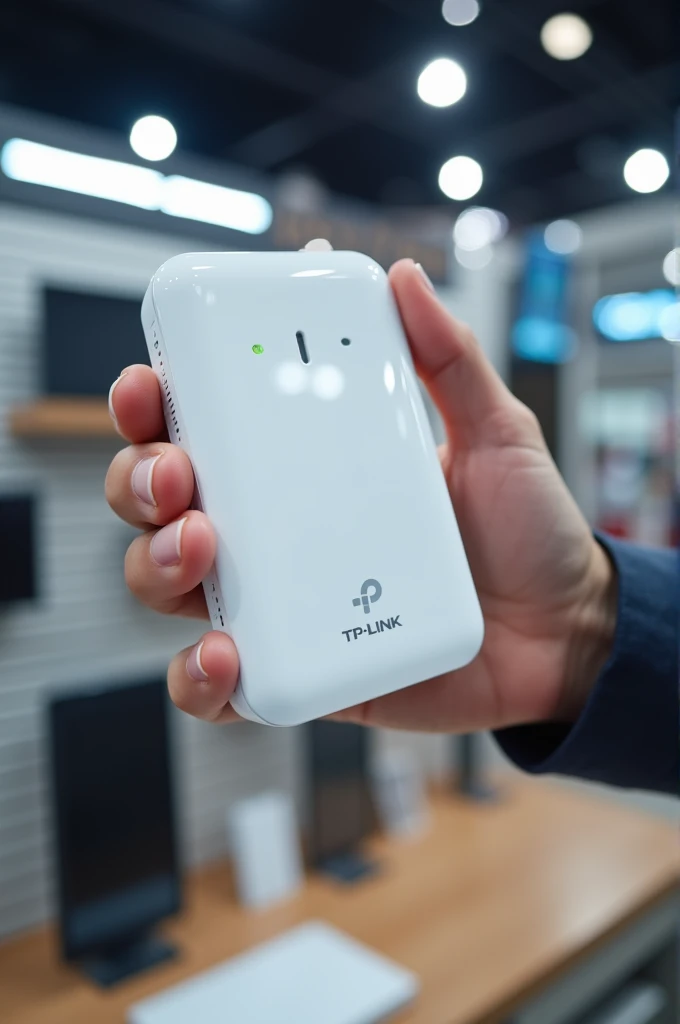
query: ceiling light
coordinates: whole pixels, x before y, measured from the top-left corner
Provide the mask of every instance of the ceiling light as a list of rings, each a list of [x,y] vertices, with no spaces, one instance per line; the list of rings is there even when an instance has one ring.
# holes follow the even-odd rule
[[[455,245],[454,253],[456,260],[460,265],[469,270],[480,270],[486,267],[493,259],[493,247],[489,244],[471,251]]]
[[[589,25],[580,16],[570,13],[563,13],[554,16],[547,20],[541,30],[540,36],[542,45],[548,54],[558,60],[573,60],[583,55],[591,47],[593,36]]]
[[[454,26],[464,26],[473,22],[478,16],[480,12],[480,5],[478,0],[444,0],[442,7],[442,15],[447,23]]]
[[[483,180],[483,171],[478,162],[468,156],[456,156],[447,161],[441,168],[438,181],[441,189],[448,197],[455,200],[462,201],[472,198],[481,188]]]
[[[664,259],[662,268],[665,279],[673,286],[680,286],[680,248],[675,248],[668,253]]]
[[[122,162],[104,159],[59,149],[22,139],[9,139],[0,152],[0,166],[7,177],[27,183],[40,185],[127,204],[149,210],[159,210],[167,214],[217,225],[251,234],[260,234],[268,229],[272,221],[272,209],[265,197],[179,176],[165,176],[159,171]]]
[[[150,210],[158,209],[160,189],[164,175],[152,169],[68,151],[22,139],[10,139],[3,145],[0,162],[3,172],[12,179],[119,202]]]
[[[669,165],[664,155],[659,151],[652,149],[640,149],[628,158],[625,164],[623,172],[624,178],[630,188],[641,193],[650,193],[658,190],[664,185],[669,176]]]
[[[177,134],[171,122],[162,117],[154,115],[147,115],[136,121],[131,130],[129,139],[131,147],[136,154],[145,160],[154,161],[164,160],[175,150],[177,143]]]
[[[463,211],[456,220],[453,233],[456,246],[461,249],[471,252],[488,246],[501,240],[507,232],[508,223],[506,217],[501,213],[493,209],[481,207],[472,207]]]
[[[267,230],[272,221],[272,210],[270,204],[261,196],[224,187],[180,176],[174,175],[165,179],[160,208],[165,214],[206,222],[252,234],[259,234]]]
[[[575,253],[582,245],[582,231],[578,224],[573,221],[565,219],[559,219],[548,224],[544,232],[544,241],[547,248],[554,253],[565,255]]]
[[[466,92],[467,82],[465,73],[458,63],[448,58],[440,58],[433,61],[423,70],[418,79],[417,88],[418,94],[423,101],[435,107],[448,107],[459,101]]]

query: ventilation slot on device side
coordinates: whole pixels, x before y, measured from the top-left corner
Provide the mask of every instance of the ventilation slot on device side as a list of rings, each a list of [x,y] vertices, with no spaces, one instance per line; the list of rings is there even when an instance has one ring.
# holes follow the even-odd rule
[[[224,629],[225,623],[221,603],[220,596],[215,583],[211,581],[208,590],[207,598],[210,606],[209,611],[214,624],[217,625],[217,620]]]
[[[171,440],[178,444],[182,440],[175,402],[172,392],[164,359],[160,341],[154,324],[152,328],[154,342],[153,347],[153,360],[155,364],[155,368],[160,378],[164,408],[166,417],[166,422]]]

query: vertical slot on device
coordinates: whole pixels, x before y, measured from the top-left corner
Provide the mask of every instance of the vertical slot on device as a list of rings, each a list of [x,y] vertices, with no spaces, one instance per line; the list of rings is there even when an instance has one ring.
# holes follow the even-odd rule
[[[304,364],[308,364],[310,361],[303,332],[298,330],[296,337],[301,359]]]

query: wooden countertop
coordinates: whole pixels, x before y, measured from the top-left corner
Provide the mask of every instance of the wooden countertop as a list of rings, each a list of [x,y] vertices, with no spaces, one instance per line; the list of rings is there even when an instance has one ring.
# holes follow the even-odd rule
[[[321,917],[414,970],[422,980],[422,993],[414,1006],[398,1018],[402,1024],[498,1024],[523,1002],[647,910],[676,893],[680,884],[680,848],[675,827],[614,804],[583,796],[555,783],[511,778],[503,783],[503,803],[476,808],[447,796],[433,799],[431,830],[418,841],[375,840],[370,846],[383,865],[380,875],[348,888],[313,875],[299,896],[273,910],[247,913],[232,902],[227,866],[219,865],[197,872],[188,882],[186,913],[163,930],[182,947],[182,958],[107,992],[98,991],[72,969],[56,964],[53,935],[48,928],[0,946],[0,1019],[6,1024],[123,1024],[130,1003],[172,985],[306,919]]]

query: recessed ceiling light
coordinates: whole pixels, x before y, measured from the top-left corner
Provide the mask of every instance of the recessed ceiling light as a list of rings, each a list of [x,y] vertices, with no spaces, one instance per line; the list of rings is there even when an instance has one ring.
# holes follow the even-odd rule
[[[136,154],[146,160],[153,161],[165,160],[175,150],[177,143],[177,136],[174,126],[165,118],[154,115],[148,115],[137,120],[131,130],[129,139],[131,147]]]
[[[556,254],[567,255],[576,252],[582,244],[582,231],[579,225],[573,221],[565,219],[559,219],[548,224],[544,232],[544,241],[547,248]]]
[[[480,5],[478,0],[444,0],[442,7],[442,15],[447,23],[454,26],[464,26],[473,22],[478,16],[480,12]]]
[[[441,168],[438,179],[441,190],[451,199],[462,201],[472,198],[481,188],[483,180],[483,172],[479,163],[468,156],[456,156],[447,161]]]
[[[458,63],[448,58],[439,58],[427,65],[418,78],[417,88],[418,94],[423,101],[435,107],[447,107],[459,101],[466,92],[467,82],[465,73]]]
[[[680,286],[680,248],[675,248],[668,253],[664,259],[662,268],[665,279],[673,286]]]
[[[593,39],[592,32],[587,22],[577,15],[570,13],[562,13],[549,18],[542,27],[540,36],[542,45],[548,54],[557,60],[571,60],[581,57],[590,47]]]
[[[470,252],[481,249],[500,241],[507,231],[508,224],[507,219],[503,214],[493,209],[482,207],[472,207],[463,211],[456,220],[453,233],[456,246],[460,249]]]
[[[640,149],[630,156],[625,164],[623,172],[624,178],[629,187],[635,191],[642,193],[651,193],[661,188],[667,180],[670,172],[668,162],[662,153],[653,149]]]

